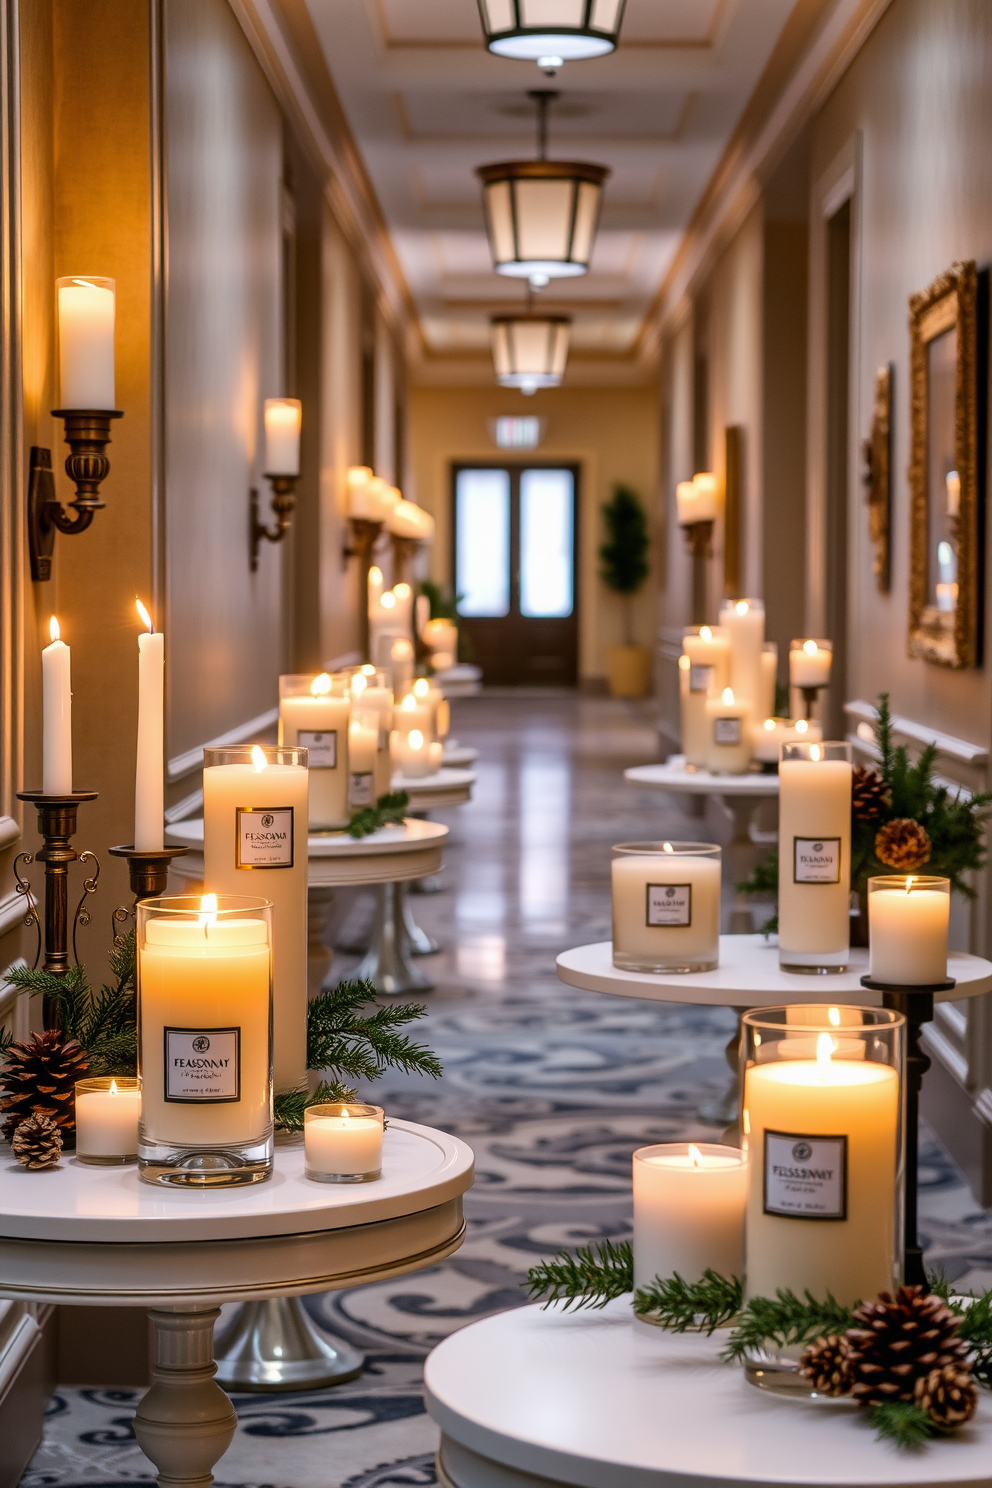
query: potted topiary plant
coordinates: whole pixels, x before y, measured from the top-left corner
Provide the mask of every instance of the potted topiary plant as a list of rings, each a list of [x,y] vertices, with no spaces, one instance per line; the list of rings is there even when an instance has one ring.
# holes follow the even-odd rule
[[[643,584],[649,571],[647,555],[649,538],[646,514],[636,494],[626,486],[617,483],[612,499],[601,508],[608,540],[599,548],[601,578],[607,587],[623,598],[624,644],[607,648],[607,677],[610,694],[615,697],[637,698],[645,696],[650,690],[651,654],[649,648],[634,643],[632,604],[633,597]]]

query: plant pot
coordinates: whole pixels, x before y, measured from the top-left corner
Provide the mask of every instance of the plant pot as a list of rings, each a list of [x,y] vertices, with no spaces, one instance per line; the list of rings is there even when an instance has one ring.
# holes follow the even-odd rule
[[[647,647],[635,645],[622,645],[607,648],[607,679],[610,696],[620,698],[643,698],[649,694],[651,679],[651,651]]]

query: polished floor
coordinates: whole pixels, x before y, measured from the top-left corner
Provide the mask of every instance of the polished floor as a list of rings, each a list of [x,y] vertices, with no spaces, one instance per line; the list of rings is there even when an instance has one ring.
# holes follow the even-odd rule
[[[556,981],[553,958],[561,948],[609,937],[609,849],[612,842],[655,836],[696,836],[699,831],[666,796],[623,784],[622,769],[658,757],[651,715],[638,706],[561,694],[469,699],[455,705],[454,733],[481,751],[472,803],[440,814],[452,828],[441,892],[414,898],[417,917],[444,948],[422,963],[436,979],[424,1035],[444,1059],[445,1076],[438,1084],[399,1078],[384,1081],[376,1094],[393,1114],[434,1124],[461,1135],[477,1152],[477,1180],[466,1204],[470,1232],[465,1246],[440,1267],[387,1283],[311,1299],[311,1309],[330,1329],[367,1351],[368,1367],[360,1379],[331,1391],[237,1398],[240,1431],[217,1471],[218,1484],[281,1488],[422,1488],[434,1482],[435,1429],[424,1412],[420,1382],[423,1357],[438,1339],[469,1321],[525,1301],[519,1278],[536,1259],[562,1246],[630,1234],[630,1152],[644,1142],[715,1135],[697,1116],[698,1106],[725,1086],[723,1051],[733,1020],[724,1010],[647,1004],[577,993]],[[132,1390],[62,1389],[52,1402],[48,1430],[21,1488],[146,1484],[155,1475],[131,1435]],[[941,1148],[930,1139],[924,1143],[922,1225],[931,1261],[967,1284],[992,1284],[992,1217],[980,1211]],[[363,904],[341,901],[337,940],[347,942],[363,919]]]

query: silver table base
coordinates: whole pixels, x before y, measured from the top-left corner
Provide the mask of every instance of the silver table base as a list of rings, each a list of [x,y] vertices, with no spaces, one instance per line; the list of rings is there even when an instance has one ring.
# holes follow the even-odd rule
[[[364,1367],[364,1355],[317,1329],[297,1296],[249,1302],[241,1305],[216,1338],[217,1381],[228,1390],[255,1392],[275,1392],[324,1388],[356,1378]]]
[[[410,960],[412,949],[405,922],[406,884],[400,881],[378,885],[376,889],[377,903],[368,952],[348,978],[369,979],[380,994],[395,995],[432,990],[435,984]]]

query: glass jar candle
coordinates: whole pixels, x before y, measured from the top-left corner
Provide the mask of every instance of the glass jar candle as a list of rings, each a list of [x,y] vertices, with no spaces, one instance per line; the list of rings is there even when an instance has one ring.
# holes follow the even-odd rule
[[[613,963],[619,968],[632,971],[689,973],[711,969],[718,964],[721,878],[721,848],[715,844],[668,841],[619,844],[612,848]]]
[[[895,988],[907,988],[940,985],[948,980],[947,964],[950,897],[950,882],[948,878],[920,875],[888,875],[868,879],[868,909],[870,948],[870,976],[873,981]]]
[[[384,1120],[382,1108],[371,1104],[327,1102],[310,1106],[304,1112],[305,1176],[316,1181],[332,1183],[356,1183],[374,1180],[381,1176]]]
[[[725,1276],[741,1276],[743,1259],[743,1221],[747,1187],[746,1156],[739,1148],[701,1142],[664,1144],[645,1147],[633,1153],[633,1241],[635,1290],[677,1272],[687,1282],[699,1281],[709,1267]]]
[[[272,905],[247,895],[210,895],[147,899],[137,905],[138,1050],[142,1097],[138,1155],[141,1177],[153,1183],[208,1187],[254,1183],[271,1177],[273,1149],[272,1072]]]
[[[122,1076],[102,1076],[83,1079],[75,1084],[76,1158],[87,1164],[111,1166],[137,1162],[139,1121],[141,1109],[141,1088],[138,1078]]]
[[[852,752],[850,744],[838,742],[795,742],[782,744],[779,768],[779,961],[781,970],[813,974],[845,971],[850,945],[850,901]]]
[[[391,766],[389,740],[392,724],[393,696],[388,674],[370,664],[365,664],[351,674],[350,685],[353,709],[372,709],[377,713],[378,725],[374,787],[376,800],[391,789]]]
[[[743,1130],[748,1154],[748,1194],[745,1221],[745,1295],[773,1297],[779,1287],[823,1298],[829,1293],[845,1306],[898,1286],[901,1268],[904,1201],[902,1087],[905,1058],[905,1019],[891,1010],[821,1005],[763,1008],[744,1015],[742,1047]]]
[[[349,798],[349,724],[351,708],[351,677],[344,675],[286,674],[279,678],[279,745],[306,748],[309,772],[309,829],[314,830],[332,830],[346,828],[350,821]]]
[[[680,712],[682,749],[687,765],[699,768],[706,767],[710,724],[706,709],[707,697],[720,694],[729,685],[729,643],[722,628],[705,626],[683,629],[683,652],[679,659]]]

